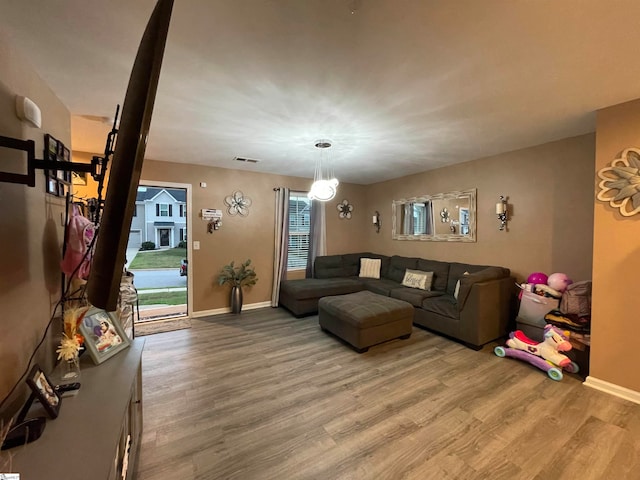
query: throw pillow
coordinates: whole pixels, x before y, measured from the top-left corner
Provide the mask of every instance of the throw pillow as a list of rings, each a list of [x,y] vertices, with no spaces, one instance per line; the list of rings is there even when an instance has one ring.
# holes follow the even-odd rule
[[[372,278],[379,279],[380,277],[381,259],[361,258],[361,264],[360,268],[359,277],[366,278]]]
[[[454,298],[457,300],[459,294],[460,286],[460,278],[457,282],[454,292]],[[463,276],[464,275],[469,275],[469,272],[464,272]]]
[[[434,272],[423,272],[425,271],[407,269],[403,278],[402,285],[413,288],[416,288],[424,290],[431,290]]]

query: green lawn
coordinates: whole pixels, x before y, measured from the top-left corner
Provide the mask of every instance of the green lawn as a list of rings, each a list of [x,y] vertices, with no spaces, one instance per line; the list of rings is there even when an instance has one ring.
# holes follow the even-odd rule
[[[171,249],[148,251],[139,251],[129,266],[129,270],[138,269],[161,268],[179,268],[182,259],[187,256],[186,248],[173,248]]]
[[[187,291],[177,292],[167,292],[151,293],[145,294],[143,289],[142,291],[138,291],[139,306],[148,305],[155,305],[159,304],[172,305],[182,305],[187,303]]]

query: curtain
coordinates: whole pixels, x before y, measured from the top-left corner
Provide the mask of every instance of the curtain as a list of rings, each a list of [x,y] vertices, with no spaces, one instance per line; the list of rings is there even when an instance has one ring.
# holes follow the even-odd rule
[[[314,263],[317,256],[322,256],[326,255],[326,230],[325,207],[325,202],[321,202],[317,200],[312,200],[311,203],[310,222],[309,247],[307,258],[306,278],[312,278],[314,273],[313,268]]]
[[[414,235],[414,226],[413,207],[413,203],[404,203],[403,230],[403,234]]]
[[[275,230],[274,235],[275,245],[273,269],[273,284],[271,299],[271,307],[278,307],[280,284],[286,273],[287,269],[289,226],[289,200],[290,192],[289,188],[283,187],[273,189],[276,193],[275,206]]]
[[[428,235],[434,235],[434,229],[433,214],[432,210],[433,206],[431,201],[428,201],[424,204],[426,205],[425,216],[425,228],[426,226],[425,233]]]

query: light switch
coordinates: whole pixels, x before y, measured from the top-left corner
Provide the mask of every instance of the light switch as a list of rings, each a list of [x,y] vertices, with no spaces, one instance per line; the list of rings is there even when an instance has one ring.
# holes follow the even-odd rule
[[[200,242],[198,241],[193,241],[193,249],[195,250],[199,250],[200,248]]]
[[[207,185],[206,182],[200,182],[200,187],[205,188],[206,188]]]

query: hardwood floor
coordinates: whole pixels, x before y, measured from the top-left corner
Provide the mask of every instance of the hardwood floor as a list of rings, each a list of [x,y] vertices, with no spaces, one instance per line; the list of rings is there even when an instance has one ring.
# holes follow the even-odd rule
[[[360,355],[319,329],[317,315],[297,320],[283,310],[270,308],[192,321],[192,329],[147,336],[143,358],[144,428],[138,480],[179,479],[183,480],[404,479],[640,479],[640,406],[583,386],[579,377],[567,374],[561,382],[552,381],[545,373],[525,363],[493,355],[493,344],[477,352],[415,327],[411,339],[391,341]]]

